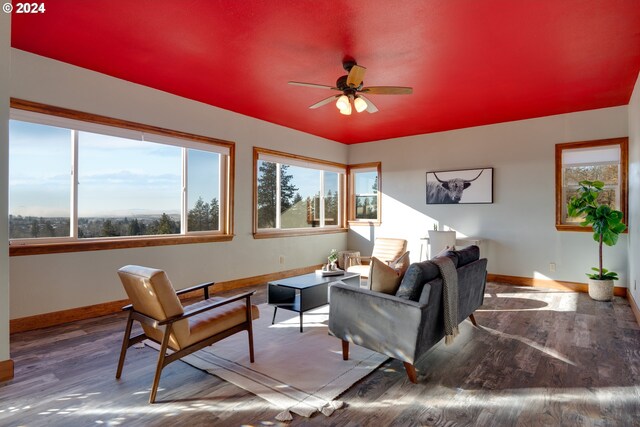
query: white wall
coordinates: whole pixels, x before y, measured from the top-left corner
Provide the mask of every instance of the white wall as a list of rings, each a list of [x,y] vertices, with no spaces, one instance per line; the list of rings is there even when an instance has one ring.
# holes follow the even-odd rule
[[[226,242],[31,256],[11,257],[11,318],[16,318],[126,298],[115,272],[124,264],[141,264],[165,269],[178,288],[210,280],[221,281],[258,275],[321,263],[332,248],[340,249],[346,247],[346,233],[317,236],[254,240],[252,234],[252,147],[256,146],[345,163],[347,158],[347,146],[283,127],[234,113],[25,52],[12,49],[11,96],[28,100],[232,141],[236,143],[235,216],[235,237],[232,242]],[[285,255],[285,267],[279,265],[279,255]]]
[[[627,106],[612,108],[581,112],[362,144],[351,146],[349,152],[349,164],[382,160],[382,225],[377,229],[355,228],[349,232],[348,247],[369,253],[374,236],[395,236],[408,238],[412,261],[418,260],[420,249],[419,238],[425,236],[434,222],[450,227],[467,236],[484,239],[480,250],[489,260],[489,273],[527,277],[549,278],[566,281],[586,282],[585,272],[597,264],[597,246],[590,233],[555,231],[554,144],[559,143],[627,136]],[[494,203],[481,205],[425,205],[426,171],[481,168],[494,167]],[[619,286],[627,286],[627,238],[625,234],[617,246],[604,249],[605,267],[620,274]],[[556,273],[549,272],[550,262],[556,263]]]
[[[630,228],[629,251],[629,286],[634,299],[636,303],[640,303],[640,271],[640,223],[640,74],[632,94],[628,108],[629,144],[629,210]]]
[[[9,14],[1,13],[0,18],[0,225],[0,242],[4,242],[0,246],[0,362],[9,359],[9,266],[8,246],[4,243],[8,241],[8,134],[9,97],[10,75],[10,32],[11,22]]]

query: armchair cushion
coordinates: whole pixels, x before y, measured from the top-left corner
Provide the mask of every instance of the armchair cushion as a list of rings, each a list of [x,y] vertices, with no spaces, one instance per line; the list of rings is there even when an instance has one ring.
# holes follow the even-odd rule
[[[387,238],[376,238],[374,243],[373,252],[370,258],[362,256],[357,259],[361,262],[370,260],[373,256],[384,262],[396,260],[406,251],[407,241],[403,239]],[[354,258],[351,256],[351,266],[347,268],[347,271],[357,273],[363,278],[367,278],[370,268],[369,263],[363,266],[354,265]]]
[[[371,265],[368,264],[364,265],[353,265],[347,269],[348,272],[360,274],[361,278],[366,278],[368,275],[370,270],[370,266]]]
[[[188,322],[189,328],[189,335],[185,342],[180,344],[185,347],[221,332],[229,329],[246,321],[246,306],[245,302],[241,300],[212,309],[184,320]],[[207,300],[197,302],[188,306],[189,309],[204,307],[208,305],[226,299],[219,297],[215,297]],[[257,306],[251,305],[252,320],[259,318],[259,310]]]
[[[395,294],[400,284],[402,277],[401,271],[394,268],[374,257],[372,257],[368,279],[368,289],[376,292],[380,292],[391,295]]]

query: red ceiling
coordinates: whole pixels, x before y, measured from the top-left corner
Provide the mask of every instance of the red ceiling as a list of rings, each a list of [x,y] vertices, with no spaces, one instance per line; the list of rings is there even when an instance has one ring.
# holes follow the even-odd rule
[[[12,14],[12,46],[21,49],[257,118],[348,144],[627,104],[640,69],[640,0],[405,0],[396,3],[383,0],[322,1],[318,0],[171,0],[117,0],[101,1],[47,0],[45,14]],[[401,96],[370,95],[381,111],[342,116],[332,104],[311,111],[306,107],[330,95],[330,91],[287,85],[289,79],[331,85],[344,73],[340,64],[344,56],[351,56],[368,69],[364,86],[395,85],[414,87],[414,94]]]

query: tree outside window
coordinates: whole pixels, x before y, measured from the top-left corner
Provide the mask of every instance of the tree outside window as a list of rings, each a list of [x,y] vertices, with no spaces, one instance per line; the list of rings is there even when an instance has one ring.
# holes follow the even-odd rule
[[[570,199],[577,194],[580,181],[604,181],[605,187],[598,197],[598,202],[609,206],[613,209],[622,211],[626,224],[627,205],[628,138],[617,138],[613,139],[556,144],[556,229],[563,231],[591,231],[591,227],[579,227],[582,218],[569,217],[567,213],[567,205]]]

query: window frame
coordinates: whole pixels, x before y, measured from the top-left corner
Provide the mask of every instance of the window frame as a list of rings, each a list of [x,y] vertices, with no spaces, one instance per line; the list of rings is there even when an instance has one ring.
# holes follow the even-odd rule
[[[628,137],[623,137],[619,138],[615,138],[555,144],[555,173],[556,221],[555,228],[559,231],[593,232],[592,226],[581,226],[578,224],[566,224],[562,222],[563,218],[563,171],[562,154],[564,150],[588,148],[593,148],[616,145],[620,147],[620,163],[619,184],[620,210],[623,214],[623,223],[628,224]],[[627,233],[628,227],[624,233]]]
[[[347,170],[348,192],[348,222],[349,226],[359,226],[363,225],[368,226],[372,225],[379,226],[382,222],[382,171],[381,162],[370,162],[368,163],[364,163],[349,165]],[[377,172],[378,177],[377,202],[377,219],[356,219],[355,182],[355,173],[362,172],[370,172],[373,171]]]
[[[104,250],[210,242],[231,241],[234,236],[233,214],[234,208],[235,160],[235,143],[214,138],[93,114],[15,98],[10,99],[10,109],[41,114],[55,118],[66,119],[86,123],[90,125],[106,126],[114,129],[114,133],[118,134],[118,129],[137,132],[159,138],[148,142],[162,144],[162,138],[168,138],[172,140],[184,140],[185,144],[182,148],[198,149],[196,145],[192,146],[189,142],[217,146],[229,152],[220,158],[227,160],[220,162],[220,171],[222,176],[220,182],[220,230],[185,232],[187,217],[182,218],[181,234],[138,236],[126,236],[77,239],[77,230],[71,232],[71,236],[44,240],[20,239],[10,239],[9,244],[9,256],[37,255],[41,254]],[[72,206],[70,227],[77,227],[77,203],[72,192]],[[182,198],[186,197],[185,179],[183,170]],[[77,170],[77,156],[72,167]],[[72,186],[77,187],[75,181]],[[75,143],[77,149],[77,137]],[[47,125],[51,123],[41,123]]]
[[[254,239],[258,239],[329,234],[347,232],[346,223],[346,195],[347,165],[335,162],[298,155],[254,146],[253,149],[253,179],[252,212],[253,234]],[[344,170],[339,179],[339,187],[340,191],[339,204],[339,224],[330,226],[303,228],[290,228],[284,229],[280,228],[266,229],[262,229],[258,228],[258,163],[260,155],[263,155],[282,159],[284,164],[290,164],[285,162],[288,158],[293,161],[293,166],[297,162],[312,163],[322,167],[323,165]],[[321,190],[322,197],[324,197]]]

